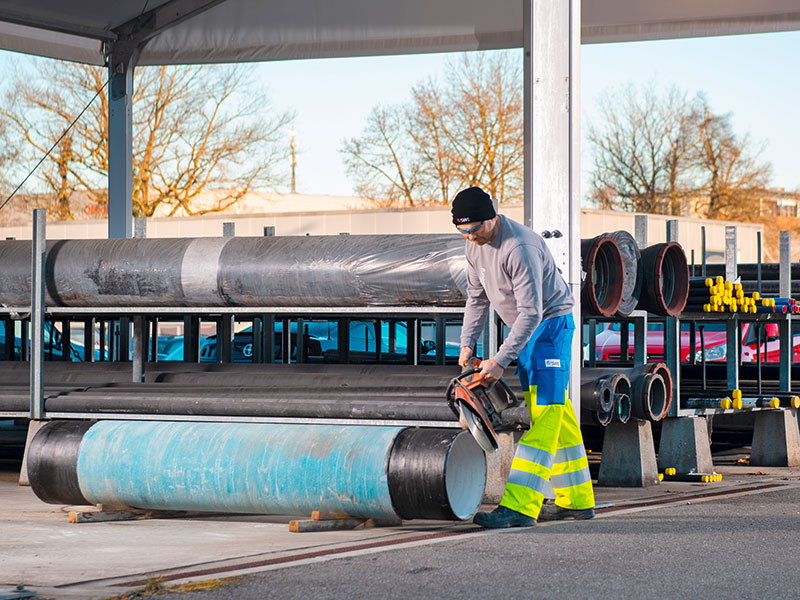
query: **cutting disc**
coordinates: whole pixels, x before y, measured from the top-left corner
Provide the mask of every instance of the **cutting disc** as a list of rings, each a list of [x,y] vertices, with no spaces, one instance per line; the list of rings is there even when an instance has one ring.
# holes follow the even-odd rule
[[[459,412],[459,420],[466,423],[469,431],[473,437],[486,454],[493,454],[498,448],[497,441],[491,431],[483,421],[467,403],[462,400],[458,400],[457,405]]]

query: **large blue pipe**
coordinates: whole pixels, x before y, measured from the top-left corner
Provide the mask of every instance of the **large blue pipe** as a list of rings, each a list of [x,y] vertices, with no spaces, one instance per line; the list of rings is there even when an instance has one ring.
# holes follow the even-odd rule
[[[486,475],[485,457],[469,435],[457,430],[354,426],[121,421],[80,422],[64,421],[50,423],[35,435],[28,453],[29,478],[35,493],[44,501],[61,504],[117,504],[144,509],[299,515],[319,510],[365,518],[411,518],[470,519],[482,499]]]

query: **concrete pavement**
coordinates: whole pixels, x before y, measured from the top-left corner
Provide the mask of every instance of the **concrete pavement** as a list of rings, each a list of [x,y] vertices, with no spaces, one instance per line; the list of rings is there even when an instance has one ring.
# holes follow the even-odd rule
[[[20,583],[37,592],[37,598],[109,598],[142,589],[221,579],[248,574],[246,578],[185,597],[211,599],[221,598],[364,597],[455,597],[463,587],[462,597],[499,597],[502,587],[484,586],[484,571],[499,565],[509,573],[507,592],[524,593],[531,576],[536,574],[538,597],[595,597],[599,589],[615,590],[609,597],[622,597],[639,582],[658,581],[658,589],[682,589],[688,578],[714,597],[722,582],[742,579],[736,589],[761,580],[766,572],[774,598],[796,577],[790,566],[800,547],[797,528],[800,523],[800,469],[759,468],[736,464],[735,457],[717,468],[726,478],[715,484],[671,483],[645,488],[595,488],[602,509],[594,522],[542,524],[530,531],[485,532],[467,524],[411,521],[397,527],[297,534],[288,532],[288,517],[214,515],[190,518],[68,524],[67,508],[43,504],[29,488],[16,486],[16,473],[10,468],[0,475],[0,590]],[[564,576],[552,580],[538,574],[555,570]],[[649,597],[645,587],[638,598]]]

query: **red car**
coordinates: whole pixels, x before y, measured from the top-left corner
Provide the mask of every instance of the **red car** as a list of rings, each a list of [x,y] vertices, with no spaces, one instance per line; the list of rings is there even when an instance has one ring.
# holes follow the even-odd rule
[[[701,324],[704,328],[705,361],[722,362],[727,361],[726,326],[724,322],[707,321]],[[620,333],[621,327],[619,323],[612,323],[596,335],[595,359],[602,361],[611,361],[620,360]],[[777,323],[764,323],[761,332],[761,360],[765,362],[778,362],[780,353],[780,345]],[[648,322],[647,340],[648,360],[663,360],[664,328],[663,322]],[[741,323],[742,337],[741,358],[742,362],[756,362],[757,335],[755,323],[745,321]],[[690,347],[690,322],[682,322],[680,335],[681,339],[681,361],[689,361]],[[695,332],[695,342],[694,353],[696,362],[701,360],[701,341],[697,322]],[[794,342],[793,362],[800,362],[800,334],[795,331]],[[632,358],[634,346],[634,332],[633,325],[629,325],[628,353]],[[588,340],[585,336],[584,343],[585,358],[588,358]]]

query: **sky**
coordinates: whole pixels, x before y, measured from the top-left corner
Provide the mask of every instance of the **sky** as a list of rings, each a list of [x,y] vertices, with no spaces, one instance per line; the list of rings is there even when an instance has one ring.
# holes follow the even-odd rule
[[[773,186],[800,191],[800,115],[800,60],[800,32],[789,32],[662,41],[583,45],[581,49],[581,114],[582,130],[590,122],[598,122],[596,103],[603,89],[619,87],[629,82],[643,86],[654,80],[659,87],[673,84],[690,93],[705,92],[713,110],[718,113],[732,113],[734,128],[738,135],[748,133],[754,142],[767,144],[761,157],[773,164]],[[298,148],[297,192],[342,195],[352,194],[352,183],[347,178],[339,151],[343,139],[360,133],[373,106],[380,104],[397,104],[408,100],[411,86],[431,76],[443,78],[448,54],[276,62],[259,64],[256,72],[269,87],[276,106],[296,110],[295,128]],[[585,179],[592,162],[587,143],[582,143],[582,169]]]
[[[691,95],[704,91],[715,113],[731,113],[736,134],[748,133],[754,142],[766,144],[761,157],[773,164],[772,185],[790,190],[800,190],[800,161],[797,150],[800,139],[800,60],[800,32],[789,32],[662,41],[583,45],[581,49],[581,122],[583,131],[590,122],[598,123],[597,99],[605,89],[619,87],[631,82],[641,87],[652,81],[664,88],[674,84]],[[353,183],[348,180],[339,150],[344,139],[361,133],[370,110],[378,104],[393,105],[409,100],[411,86],[430,77],[443,78],[449,53],[402,56],[269,62],[253,65],[252,76],[269,88],[273,106],[280,110],[291,109],[297,114],[294,124],[298,151],[297,192],[310,194],[353,195]],[[587,176],[592,162],[587,143],[582,144],[583,197],[588,193]],[[0,52],[0,72],[20,55]]]

